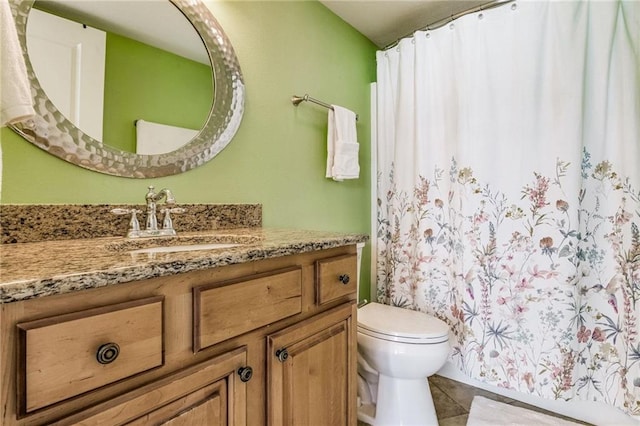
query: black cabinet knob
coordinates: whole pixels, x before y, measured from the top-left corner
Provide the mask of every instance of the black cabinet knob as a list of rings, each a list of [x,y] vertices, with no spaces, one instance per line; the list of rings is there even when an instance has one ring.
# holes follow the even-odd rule
[[[277,350],[275,354],[276,358],[281,362],[285,362],[288,358],[289,356],[288,352],[286,348],[282,348],[284,349]]]
[[[346,285],[350,282],[350,278],[348,274],[343,274],[339,276],[338,279],[342,284]]]
[[[107,364],[111,363],[115,361],[119,354],[120,350],[119,346],[115,343],[112,342],[101,345],[98,349],[96,355],[97,361],[101,364]]]
[[[251,379],[253,374],[253,368],[249,366],[245,366],[247,367],[243,367],[239,368],[237,372],[240,377],[241,382],[247,382]]]

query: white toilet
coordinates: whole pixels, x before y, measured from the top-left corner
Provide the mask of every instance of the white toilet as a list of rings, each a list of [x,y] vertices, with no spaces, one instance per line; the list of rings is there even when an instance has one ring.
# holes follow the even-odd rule
[[[449,328],[445,322],[424,313],[377,303],[369,303],[359,308],[357,333],[358,349],[358,419],[375,426],[384,425],[434,425],[438,424],[427,378],[435,373],[444,365],[450,352],[449,337]]]

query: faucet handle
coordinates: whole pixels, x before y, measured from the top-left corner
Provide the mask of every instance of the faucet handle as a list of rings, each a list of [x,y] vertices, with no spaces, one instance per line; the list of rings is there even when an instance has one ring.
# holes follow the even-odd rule
[[[173,224],[172,219],[170,215],[172,213],[179,214],[184,213],[187,211],[185,208],[175,207],[173,208],[165,208],[161,209],[161,213],[164,214],[163,223],[163,229],[169,230],[173,230]]]
[[[132,236],[132,233],[136,233],[140,231],[140,227],[139,222],[137,218],[137,213],[142,213],[142,211],[134,208],[133,209],[117,208],[111,209],[111,213],[118,215],[126,215],[131,214],[131,218],[129,224],[129,229],[128,236]]]
[[[119,208],[115,208],[110,211],[110,212],[117,215],[125,215],[131,213],[131,209]]]
[[[171,208],[161,209],[161,212],[168,211],[168,212],[178,214],[184,213],[188,210],[186,208],[178,207],[175,207]]]

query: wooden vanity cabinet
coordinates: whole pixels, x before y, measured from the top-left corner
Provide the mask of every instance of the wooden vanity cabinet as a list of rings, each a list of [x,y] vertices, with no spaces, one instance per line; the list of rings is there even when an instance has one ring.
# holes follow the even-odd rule
[[[354,245],[209,269],[0,305],[0,390],[2,399],[0,424],[5,425],[245,425],[356,425],[356,249]],[[107,352],[107,364],[98,362],[98,351],[114,342],[120,353]],[[131,362],[132,355],[140,355],[138,362]]]

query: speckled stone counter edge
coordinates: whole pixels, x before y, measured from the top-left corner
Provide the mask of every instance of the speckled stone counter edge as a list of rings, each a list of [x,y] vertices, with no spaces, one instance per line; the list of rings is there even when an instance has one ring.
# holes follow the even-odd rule
[[[113,208],[136,208],[144,212],[139,215],[140,227],[144,227],[146,205],[74,205],[0,205],[0,229],[2,236],[2,244],[21,243],[44,241],[124,236],[128,230],[129,216],[116,216],[110,212]],[[262,227],[262,204],[179,204],[178,206],[186,209],[187,213],[172,215],[174,227],[178,232],[193,232],[226,229]],[[158,221],[163,220],[160,215]]]
[[[295,254],[328,249],[368,241],[368,235],[316,231],[249,228],[233,230],[234,234],[250,237],[252,242],[235,247],[211,251],[193,251],[170,253],[138,254],[108,249],[109,245],[123,238],[84,239],[0,245],[0,267],[2,271],[0,282],[0,304],[16,302],[33,298],[67,293],[156,277],[164,276]],[[230,231],[210,231],[206,235],[224,234]]]

